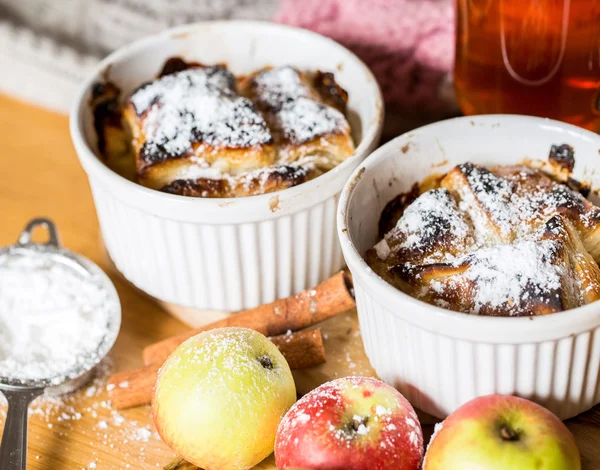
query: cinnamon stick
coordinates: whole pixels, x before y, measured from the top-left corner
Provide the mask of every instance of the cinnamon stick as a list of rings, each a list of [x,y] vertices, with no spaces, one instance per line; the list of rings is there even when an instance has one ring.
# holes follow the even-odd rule
[[[355,302],[352,290],[352,281],[348,273],[341,271],[314,288],[300,292],[299,294],[251,309],[245,310],[219,321],[161,341],[147,346],[142,353],[145,365],[156,363],[162,364],[171,353],[185,340],[201,332],[216,328],[232,326],[251,328],[267,336],[279,335],[289,330],[294,331],[302,329],[332,317],[355,306]]]
[[[162,364],[152,364],[152,365],[122,372],[116,373],[109,377],[107,388],[112,407],[115,409],[121,409],[150,404],[158,372]]]
[[[155,363],[144,367],[114,374],[109,378],[107,387],[112,406],[116,409],[120,409],[149,404],[151,400],[158,371],[162,363]],[[324,363],[326,360],[321,329],[314,329],[269,338],[279,349],[292,369],[299,369],[312,367]]]
[[[301,369],[313,367],[326,362],[325,352],[321,330],[318,328],[311,330],[305,330],[298,332],[271,337],[269,338],[278,348],[288,363],[291,369]]]

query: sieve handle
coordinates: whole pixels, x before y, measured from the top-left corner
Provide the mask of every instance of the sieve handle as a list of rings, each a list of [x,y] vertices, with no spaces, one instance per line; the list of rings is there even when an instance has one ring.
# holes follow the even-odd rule
[[[60,244],[58,233],[55,224],[49,218],[36,218],[29,221],[27,225],[20,235],[17,242],[17,246],[29,246],[35,243],[31,241],[32,234],[36,227],[41,226],[47,230],[48,234],[48,238],[46,242],[38,244],[41,245],[59,248]]]
[[[0,469],[5,470],[26,470],[28,415],[28,407],[32,400],[43,393],[43,389],[13,389],[1,388],[2,392],[6,398],[8,403],[8,409],[2,439],[0,446]]]

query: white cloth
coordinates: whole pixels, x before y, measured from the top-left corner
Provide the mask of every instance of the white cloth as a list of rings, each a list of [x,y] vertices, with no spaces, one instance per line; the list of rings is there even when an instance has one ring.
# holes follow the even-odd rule
[[[113,50],[140,37],[160,31],[175,25],[205,20],[237,18],[254,19],[267,19],[273,16],[280,0],[18,0],[0,0],[0,92],[67,114],[80,81],[87,75],[98,60]]]

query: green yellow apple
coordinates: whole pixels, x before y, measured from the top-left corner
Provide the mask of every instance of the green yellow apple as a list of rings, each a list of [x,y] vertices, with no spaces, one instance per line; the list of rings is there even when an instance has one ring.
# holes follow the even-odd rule
[[[259,463],[273,451],[276,432],[281,419],[296,400],[295,384],[288,364],[276,346],[263,335],[252,330],[243,328],[223,328],[204,332],[184,342],[171,355],[159,371],[152,403],[153,418],[158,432],[163,440],[178,454],[187,461],[206,470],[248,469]]]
[[[446,470],[450,469],[471,470],[580,470],[581,466],[579,451],[572,435],[563,423],[551,412],[538,404],[522,398],[497,394],[477,398],[460,407],[437,427],[428,447],[423,468],[425,470]]]

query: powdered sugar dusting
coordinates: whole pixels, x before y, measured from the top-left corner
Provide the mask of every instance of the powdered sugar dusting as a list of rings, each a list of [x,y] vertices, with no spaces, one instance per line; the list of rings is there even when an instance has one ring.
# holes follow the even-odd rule
[[[386,260],[389,255],[390,255],[391,251],[390,247],[386,239],[384,238],[374,246],[374,248],[378,257],[382,260]]]
[[[427,294],[431,289],[437,294],[453,295],[458,285],[464,281],[473,285],[473,303],[466,313],[479,314],[482,308],[501,309],[504,315],[520,315],[531,309],[530,303],[552,304],[560,301],[559,289],[561,288],[561,279],[566,273],[566,267],[554,263],[553,256],[559,248],[558,242],[551,240],[524,240],[511,244],[505,244],[481,249],[457,261],[456,265],[466,265],[466,271],[448,280],[433,280],[422,293]]]
[[[332,133],[343,133],[348,132],[349,128],[345,118],[342,113],[335,109],[320,103],[304,98],[300,98],[287,104],[277,113],[275,121],[278,127],[282,130],[284,137],[290,140],[294,144],[299,144],[308,142],[318,137]]]
[[[600,211],[590,203],[579,193],[562,184],[555,182],[537,170],[522,166],[512,167],[497,167],[498,175],[486,169],[470,164],[464,164],[457,167],[466,177],[468,185],[459,189],[461,200],[459,205],[461,210],[469,214],[472,220],[476,239],[483,244],[490,243],[491,237],[487,216],[495,224],[506,241],[528,235],[538,225],[555,213],[573,212],[568,215],[589,227]]]
[[[553,264],[551,255],[558,250],[558,242],[547,240],[537,241],[527,240],[510,245],[501,245],[491,248],[483,249],[478,251],[471,265],[465,273],[465,277],[476,284],[475,305],[473,313],[477,313],[482,305],[488,305],[494,308],[505,306],[509,312],[531,296],[546,302],[558,295],[556,291],[561,287],[561,277],[565,272],[564,267]]]
[[[272,125],[280,131],[284,139],[296,145],[308,142],[316,138],[332,133],[345,133],[349,131],[349,126],[343,114],[334,108],[318,102],[312,94],[309,88],[303,83],[299,73],[291,67],[281,67],[263,71],[253,78],[253,82],[258,104],[270,110],[272,114]]]
[[[497,177],[486,169],[468,163],[459,166],[460,171],[465,175],[469,185],[468,190],[462,192],[461,208],[471,215],[475,228],[475,233],[488,233],[487,221],[481,218],[479,204],[497,226],[503,235],[508,236],[511,230],[512,213],[510,205],[510,200],[513,193],[513,189],[507,180]]]
[[[263,118],[255,109],[251,101],[236,94],[234,90],[234,79],[230,72],[222,67],[215,66],[203,68],[192,68],[176,73],[164,76],[143,86],[132,94],[130,100],[139,116],[144,114],[142,125],[146,140],[141,151],[142,157],[149,162],[160,161],[170,157],[178,157],[190,152],[193,143],[202,142],[217,148],[228,147],[243,148],[272,143],[272,137]]]
[[[264,106],[274,110],[280,109],[283,103],[301,98],[312,98],[312,94],[310,90],[302,81],[299,72],[292,67],[287,66],[269,69],[261,72],[253,79],[253,85],[258,96],[259,102]]]
[[[219,362],[220,367],[211,367],[197,382],[197,392],[206,396],[216,393],[220,393],[221,388],[216,384],[226,384],[235,379],[245,370],[250,379],[246,385],[244,394],[255,391],[257,396],[270,397],[268,391],[274,393],[281,378],[290,373],[289,368],[278,360],[279,354],[274,346],[272,351],[264,351],[271,362],[271,366],[265,374],[264,367],[256,355],[257,345],[257,340],[248,334],[248,330],[237,328],[224,328],[208,331],[188,340],[182,347],[181,355],[165,363],[160,372],[157,384],[157,390],[170,386],[160,380],[163,375],[185,373],[176,367],[179,362],[183,361],[191,365]],[[178,382],[171,380],[167,384],[174,385]]]
[[[446,189],[436,189],[424,193],[407,208],[392,233],[397,232],[404,234],[405,238],[398,248],[428,251],[441,239],[446,239],[453,244],[462,243],[469,234],[470,229],[462,215],[458,210],[454,201]]]
[[[492,171],[468,163],[456,167],[441,183],[446,189],[429,190],[407,207],[395,227],[373,249],[388,268],[407,281],[416,285],[411,294],[442,307],[474,314],[499,315],[528,315],[562,310],[577,301],[570,293],[573,287],[593,291],[599,280],[592,287],[583,254],[571,254],[580,259],[579,266],[573,270],[570,262],[562,254],[567,248],[565,236],[547,237],[550,232],[557,236],[555,224],[572,224],[584,241],[586,230],[598,230],[600,210],[575,191],[536,170],[522,166],[495,167]]]

